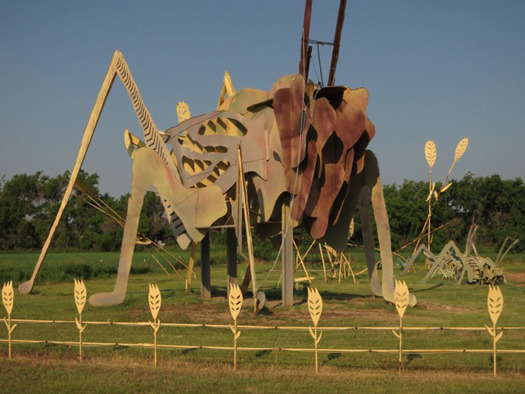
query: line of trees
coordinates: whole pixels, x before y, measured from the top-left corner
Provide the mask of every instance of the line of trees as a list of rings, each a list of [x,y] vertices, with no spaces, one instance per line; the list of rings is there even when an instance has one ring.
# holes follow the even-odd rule
[[[463,179],[456,181],[440,198],[433,211],[432,228],[448,225],[433,233],[433,250],[439,250],[449,239],[464,244],[470,225],[475,224],[479,225],[477,244],[496,251],[507,236],[514,238],[522,238],[525,228],[525,185],[521,179],[503,180],[500,176],[476,177],[469,172]],[[32,175],[22,174],[0,180],[0,250],[33,250],[41,248],[46,238],[57,211],[70,174],[66,172],[53,178],[38,172]],[[106,194],[99,195],[97,174],[89,174],[82,171],[73,197],[67,206],[56,233],[52,246],[59,250],[114,251],[120,248],[123,228],[112,216],[125,216],[129,194],[115,198]],[[383,186],[390,222],[393,249],[398,249],[413,240],[419,235],[428,213],[428,182],[405,181],[400,185]],[[147,193],[140,221],[139,232],[156,241],[161,241],[169,245],[176,243],[164,217],[162,205],[154,193]],[[356,221],[355,242],[360,243],[359,221]],[[525,242],[520,242],[514,250],[519,251],[525,250]],[[101,206],[108,212],[115,212],[110,215],[101,211]],[[217,241],[223,238],[219,235]]]
[[[45,241],[60,205],[62,197],[71,174],[67,171],[53,178],[38,172],[32,175],[22,174],[13,176],[10,180],[1,179],[0,184],[0,250],[23,250],[40,249]],[[53,240],[52,247],[59,250],[112,251],[119,250],[124,229],[114,217],[124,219],[129,195],[125,195],[115,198],[106,194],[99,195],[98,184],[99,176],[81,171],[76,184],[76,188],[63,214]],[[139,232],[154,240],[161,240],[167,243],[173,242],[174,238],[162,216],[164,211],[155,194],[147,193],[140,219]],[[100,206],[107,212],[114,212],[110,215],[102,211]]]
[[[432,228],[444,227],[433,233],[433,250],[440,251],[446,242],[453,240],[460,245],[464,245],[471,225],[478,225],[477,244],[496,253],[507,236],[516,239],[523,239],[525,231],[525,185],[522,179],[504,180],[498,175],[483,177],[476,177],[471,173],[467,173],[460,181],[453,181],[452,186],[441,195],[432,213]],[[401,186],[391,185],[385,186],[384,191],[392,234],[393,249],[397,249],[416,238],[419,234],[428,214],[428,204],[427,199],[429,187],[428,182],[405,181]],[[525,251],[525,242],[519,242],[512,251]],[[436,187],[437,191],[442,186],[438,184]]]

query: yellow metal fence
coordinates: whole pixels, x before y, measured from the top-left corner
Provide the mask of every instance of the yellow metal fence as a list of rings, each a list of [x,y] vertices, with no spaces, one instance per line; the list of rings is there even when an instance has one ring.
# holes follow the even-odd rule
[[[308,289],[308,309],[313,325],[308,326],[246,325],[238,324],[237,319],[242,306],[243,298],[238,286],[231,287],[229,294],[229,309],[234,324],[181,323],[161,322],[158,316],[162,301],[161,293],[156,285],[149,285],[148,301],[153,320],[145,322],[87,321],[82,320],[82,312],[86,302],[87,292],[83,281],[75,281],[74,294],[78,315],[74,320],[46,320],[16,319],[11,316],[14,302],[14,293],[11,281],[3,285],[2,292],[2,300],[8,316],[3,319],[7,330],[7,338],[0,341],[8,346],[8,358],[12,359],[14,344],[52,344],[79,347],[79,361],[82,361],[84,347],[124,347],[152,349],[154,354],[153,361],[155,368],[157,364],[157,349],[202,349],[232,351],[233,355],[233,368],[237,369],[237,351],[276,351],[313,353],[315,358],[315,368],[318,373],[318,353],[384,353],[397,354],[399,374],[402,374],[402,362],[404,354],[467,353],[481,353],[492,354],[494,377],[497,373],[497,354],[525,354],[525,349],[497,349],[497,344],[505,332],[525,330],[525,327],[498,327],[497,323],[503,308],[503,296],[498,286],[490,286],[487,299],[487,305],[492,325],[481,327],[447,327],[443,326],[423,327],[403,326],[403,318],[408,304],[409,292],[405,282],[396,281],[395,303],[399,318],[399,325],[387,327],[364,326],[324,327],[318,325],[323,311],[323,300],[317,289]],[[430,349],[426,348],[416,349],[403,347],[403,334],[416,331],[486,331],[492,339],[492,348],[477,349],[471,348],[441,349]],[[390,331],[399,339],[399,347],[395,349],[351,348],[320,348],[323,334],[335,331]],[[158,343],[157,334],[161,327],[165,329],[170,328],[197,328],[230,329],[233,335],[233,346],[190,345]],[[255,347],[237,346],[243,330],[272,330],[309,332],[313,340],[311,348],[287,347]],[[87,326],[117,326],[138,327],[151,326],[153,342],[147,343],[103,342],[83,341],[83,333]],[[13,339],[12,334],[15,328],[23,324],[50,324],[75,326],[78,333],[78,341]]]

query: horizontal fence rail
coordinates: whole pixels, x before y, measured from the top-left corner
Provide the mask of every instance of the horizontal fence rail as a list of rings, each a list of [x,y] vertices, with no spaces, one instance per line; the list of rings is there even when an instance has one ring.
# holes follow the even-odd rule
[[[404,348],[402,353],[419,354],[446,353],[481,353],[492,354],[492,349],[416,349]],[[136,343],[114,342],[90,342],[84,341],[81,346],[94,347],[118,347],[141,348],[155,348],[155,343]],[[378,349],[364,348],[360,349],[326,348],[319,348],[318,353],[398,353],[400,349]],[[235,350],[233,346],[190,345],[163,344],[156,344],[157,349],[180,349],[225,350],[230,351]],[[275,351],[294,352],[313,353],[316,351],[312,348],[298,348],[276,347],[246,347],[238,346],[236,349],[240,351]],[[11,342],[15,344],[46,344],[70,346],[80,346],[78,341],[33,340],[22,340],[12,339]],[[515,349],[498,349],[497,354],[518,354],[525,353],[525,349],[521,350]],[[0,339],[0,343],[8,343],[7,339]]]
[[[402,331],[487,331],[486,327],[470,326],[433,326],[429,327],[417,326],[404,326]],[[318,331],[355,331],[360,330],[383,331],[389,331],[400,328],[397,326],[344,326],[346,327],[319,326]],[[266,325],[240,325],[236,326],[240,329],[267,330],[307,331],[310,329],[304,326],[288,326]],[[175,323],[163,322],[161,327],[194,328],[215,328],[230,329],[231,325],[225,324],[191,323]],[[106,321],[86,321],[82,321],[82,323],[88,325],[143,326],[149,326],[149,322],[130,322]],[[13,318],[10,320],[15,323],[52,324],[67,324],[76,325],[75,320],[47,320],[17,319]],[[498,330],[507,331],[516,331],[525,330],[525,326],[497,326]]]
[[[273,351],[314,353],[316,372],[318,372],[318,353],[375,353],[398,354],[398,363],[399,373],[402,374],[402,358],[404,354],[472,353],[483,354],[493,354],[494,377],[497,373],[496,354],[525,354],[525,349],[497,349],[497,344],[504,332],[525,331],[525,326],[517,326],[497,327],[497,321],[503,308],[503,297],[498,287],[490,286],[487,302],[490,317],[492,321],[492,327],[414,326],[403,326],[403,320],[408,298],[408,289],[404,282],[396,282],[396,307],[400,320],[400,325],[379,327],[371,326],[324,327],[318,325],[322,312],[322,298],[316,289],[309,289],[308,300],[308,308],[314,326],[245,325],[237,324],[237,318],[241,310],[243,299],[239,289],[234,287],[230,289],[229,301],[230,313],[235,324],[184,323],[162,322],[157,318],[162,300],[157,285],[150,285],[148,300],[154,322],[82,321],[82,313],[87,294],[83,282],[75,280],[75,300],[79,316],[73,320],[57,320],[17,319],[11,317],[14,301],[14,295],[11,281],[3,285],[1,297],[8,315],[3,320],[7,328],[7,339],[0,338],[0,343],[8,345],[8,358],[12,359],[12,344],[49,344],[79,347],[79,361],[82,361],[82,349],[86,347],[120,347],[154,349],[154,365],[157,366],[157,350],[168,349],[190,350],[197,349],[233,351],[234,355],[233,365],[236,370],[238,351]],[[459,331],[488,332],[493,339],[492,348],[478,349],[461,348],[457,349],[447,349],[409,348],[403,347],[403,333],[417,331]],[[399,349],[350,348],[324,348],[319,346],[323,333],[338,332],[343,331],[391,331],[399,340]],[[174,328],[186,328],[228,329],[232,331],[234,337],[232,346],[165,344],[157,343],[157,333],[161,327],[165,329]],[[315,342],[312,348],[287,347],[258,347],[238,346],[237,342],[243,330],[261,330],[309,332]],[[82,335],[88,326],[152,327],[153,331],[153,343],[104,342],[84,341]],[[79,336],[79,341],[42,340],[38,339],[12,339],[12,333],[17,326],[33,324],[71,325],[75,326]]]

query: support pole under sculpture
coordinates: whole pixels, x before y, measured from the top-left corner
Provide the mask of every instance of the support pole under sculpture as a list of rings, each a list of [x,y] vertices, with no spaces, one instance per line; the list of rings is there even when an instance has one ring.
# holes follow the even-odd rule
[[[226,236],[227,250],[227,291],[229,297],[230,285],[233,284],[237,284],[237,239],[235,233],[235,228],[227,228]]]
[[[201,296],[203,299],[207,299],[211,298],[211,284],[210,261],[210,236],[208,232],[201,242]]]
[[[293,228],[289,220],[290,212],[290,207],[289,203],[285,203],[282,207],[282,262],[282,302],[284,306],[289,306],[293,305],[293,286],[294,282],[293,269]]]

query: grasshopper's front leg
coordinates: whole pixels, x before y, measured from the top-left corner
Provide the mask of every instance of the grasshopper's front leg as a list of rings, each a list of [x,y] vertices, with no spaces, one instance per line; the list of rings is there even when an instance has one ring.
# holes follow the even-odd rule
[[[220,188],[213,186],[200,189],[194,188],[185,188],[158,154],[150,148],[141,147],[133,155],[133,177],[131,195],[128,201],[128,207],[119,263],[118,273],[114,290],[108,293],[99,293],[92,296],[89,301],[94,306],[104,306],[118,304],[124,300],[131,267],[140,215],[143,204],[144,196],[147,191],[156,191],[165,204],[181,222],[191,241],[198,242],[203,239],[205,232],[199,229],[207,229],[219,218],[226,214],[227,208]]]
[[[92,295],[89,300],[90,304],[94,306],[102,306],[115,305],[121,303],[124,299],[126,294],[128,281],[131,267],[139,221],[144,199],[144,191],[134,183],[131,193],[131,197],[128,200],[128,207],[123,237],[121,247],[121,252],[119,260],[118,272],[115,287],[113,291],[108,293],[100,293]]]

